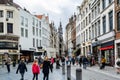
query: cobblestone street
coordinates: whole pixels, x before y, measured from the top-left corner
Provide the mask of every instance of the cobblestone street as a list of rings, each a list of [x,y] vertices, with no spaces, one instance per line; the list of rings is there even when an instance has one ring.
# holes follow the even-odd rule
[[[20,76],[21,77],[19,73],[17,75],[16,72],[17,67],[12,67],[12,64],[11,66],[11,71],[12,72],[8,73],[5,65],[4,68],[0,68],[0,80],[20,80]],[[65,80],[66,76],[65,78],[65,75],[62,75],[62,73],[61,69],[55,69],[55,67],[52,74],[51,71],[49,76],[50,80]],[[27,66],[28,70],[25,74],[25,80],[32,80],[33,74],[32,76],[31,68],[31,64],[28,64]],[[39,75],[39,80],[42,80],[43,77],[42,68],[41,71]]]

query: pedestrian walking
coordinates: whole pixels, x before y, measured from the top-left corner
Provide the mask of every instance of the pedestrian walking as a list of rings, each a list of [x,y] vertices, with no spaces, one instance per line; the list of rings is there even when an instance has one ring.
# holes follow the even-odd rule
[[[65,65],[65,57],[63,55],[61,59],[62,65]]]
[[[84,56],[82,61],[83,65],[83,69],[86,69],[88,62],[88,60],[86,56]]]
[[[49,80],[49,75],[50,65],[50,61],[48,61],[48,57],[45,57],[43,64],[43,72],[42,70],[44,77],[43,75],[43,80]]]
[[[32,65],[32,70],[33,76],[33,80],[36,78],[36,80],[38,80],[38,75],[40,72],[40,68],[38,64],[38,60],[35,59]]]
[[[16,60],[13,60],[13,67],[16,67]]]
[[[27,73],[27,68],[25,63],[23,58],[22,60],[21,58],[21,61],[18,66],[16,73],[17,74],[18,74],[18,70],[21,75],[21,80],[24,80],[24,76],[25,70]]]
[[[73,55],[72,60],[72,65],[76,64],[75,63],[75,57]]]
[[[5,64],[7,68],[8,73],[10,73],[10,70],[11,58],[7,57],[9,58],[7,59]]]
[[[102,56],[101,62],[100,69],[104,69],[105,68],[105,64],[106,60],[104,56]]]
[[[120,55],[119,55],[116,60],[115,64],[117,64],[115,66],[117,74],[120,74]]]
[[[59,58],[57,58],[56,61],[56,69],[60,69],[60,65],[61,66],[59,62]]]
[[[82,64],[82,56],[80,56],[79,61],[79,65],[81,68]]]
[[[53,69],[54,59],[55,58],[51,57],[50,62],[50,67],[52,73],[53,71]]]

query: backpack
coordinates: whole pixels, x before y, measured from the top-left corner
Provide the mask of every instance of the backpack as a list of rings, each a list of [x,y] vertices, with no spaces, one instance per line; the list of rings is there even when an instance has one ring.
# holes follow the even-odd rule
[[[120,61],[117,61],[116,63],[119,67],[120,65]]]

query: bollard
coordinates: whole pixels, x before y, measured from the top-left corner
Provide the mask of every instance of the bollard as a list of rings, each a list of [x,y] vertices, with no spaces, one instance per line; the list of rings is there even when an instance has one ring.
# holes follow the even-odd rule
[[[62,64],[62,73],[64,76],[65,72],[65,64]]]
[[[76,69],[76,80],[82,80],[82,69]]]
[[[67,80],[71,80],[71,66],[69,65],[67,65]]]

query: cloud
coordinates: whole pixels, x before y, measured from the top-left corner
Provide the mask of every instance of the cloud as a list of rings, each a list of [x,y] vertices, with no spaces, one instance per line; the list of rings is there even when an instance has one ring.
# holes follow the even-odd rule
[[[56,22],[54,23],[58,25],[56,25],[58,28],[60,20],[62,21],[63,25],[64,28],[68,22],[68,20],[71,16],[72,15],[73,15],[76,10],[76,6],[79,5],[80,5],[81,1],[82,0],[14,0],[14,2],[15,2],[21,6],[24,7],[32,13],[41,14],[49,14],[50,20],[52,20]]]

